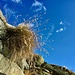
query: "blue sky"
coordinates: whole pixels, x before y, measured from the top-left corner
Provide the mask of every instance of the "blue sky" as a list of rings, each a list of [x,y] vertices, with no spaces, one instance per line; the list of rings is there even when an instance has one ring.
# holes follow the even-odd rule
[[[16,26],[17,25],[22,22],[24,22],[28,24],[29,24],[30,27],[34,30],[38,37],[38,42],[39,40],[40,44],[41,47],[37,49],[36,53],[37,53],[43,56],[46,62],[53,64],[62,65],[60,66],[65,66],[69,69],[75,72],[75,42],[75,25],[74,27],[75,23],[75,0],[1,0],[0,3],[0,8],[3,12],[3,13],[5,16],[7,20],[7,22],[11,24]]]

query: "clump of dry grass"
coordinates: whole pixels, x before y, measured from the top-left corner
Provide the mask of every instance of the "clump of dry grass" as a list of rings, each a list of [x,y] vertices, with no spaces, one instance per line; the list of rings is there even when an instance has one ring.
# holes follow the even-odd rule
[[[6,31],[5,41],[3,41],[4,46],[6,46],[8,48],[9,52],[9,54],[7,55],[10,59],[15,60],[16,59],[25,57],[26,58],[30,58],[33,53],[33,49],[36,45],[35,37],[34,33],[31,29],[26,26],[21,25],[19,26],[15,27],[17,28],[14,28],[10,27],[12,28],[7,28]]]

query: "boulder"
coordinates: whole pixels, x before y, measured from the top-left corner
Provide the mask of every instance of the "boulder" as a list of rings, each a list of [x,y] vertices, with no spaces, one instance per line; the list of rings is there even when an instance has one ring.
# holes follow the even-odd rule
[[[18,65],[7,58],[5,58],[1,53],[0,55],[0,73],[4,73],[4,74],[9,75],[24,75],[22,70],[21,69]],[[3,75],[3,74],[2,74],[2,75]]]

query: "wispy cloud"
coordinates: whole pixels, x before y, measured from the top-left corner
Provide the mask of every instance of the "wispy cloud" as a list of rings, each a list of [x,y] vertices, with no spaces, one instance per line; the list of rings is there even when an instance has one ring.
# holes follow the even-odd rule
[[[64,20],[66,21],[60,21],[60,23],[58,24],[66,26],[67,25],[71,25],[68,21]]]
[[[66,27],[62,28],[61,28],[55,31],[58,33],[63,31],[66,30]]]
[[[45,11],[46,11],[46,7],[43,5],[44,4],[40,2],[36,0],[35,1],[32,5],[32,7],[36,8],[33,10],[37,12],[43,9]]]
[[[15,13],[15,11],[14,11],[7,7],[9,6],[6,4],[5,3],[4,7],[3,7],[6,19],[9,19],[11,15],[14,15]]]
[[[22,0],[10,0],[13,2],[22,4]]]
[[[22,4],[22,0],[9,0],[13,2]],[[2,0],[5,1],[10,1],[8,0]]]
[[[53,24],[50,31],[51,32],[53,32],[55,28]]]

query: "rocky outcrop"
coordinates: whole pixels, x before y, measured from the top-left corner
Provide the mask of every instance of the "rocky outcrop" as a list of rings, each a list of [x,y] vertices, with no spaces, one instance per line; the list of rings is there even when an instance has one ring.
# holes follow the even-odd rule
[[[41,56],[37,55],[38,56],[37,59],[40,59],[40,61],[39,61],[37,60],[36,60],[32,63],[35,63],[35,65],[31,67],[31,68],[27,70],[25,69],[24,71],[25,75],[75,75],[75,73],[74,73],[70,70],[67,69],[67,68],[60,66],[52,64],[49,64],[45,62],[41,62],[41,64],[40,62],[41,61],[44,60]],[[39,63],[40,63],[40,64],[36,64]],[[37,57],[35,57],[33,57],[35,58]]]
[[[23,72],[17,64],[13,62],[9,59],[5,57],[1,54],[3,51],[3,47],[4,47],[2,42],[5,37],[4,37],[6,34],[6,29],[7,25],[6,20],[1,11],[0,12],[0,75],[24,75]],[[5,50],[5,54],[7,54],[7,50]]]
[[[6,29],[8,29],[9,28],[11,30],[12,29],[12,31],[11,32],[9,32],[10,34],[7,35],[10,35],[11,34],[11,32],[13,33],[14,31],[16,35],[17,28],[15,26],[13,26],[7,23],[5,18],[0,10],[0,75],[75,75],[75,73],[72,72],[71,70],[69,70],[64,67],[61,67],[62,66],[54,65],[54,64],[49,64],[45,62],[42,56],[36,54],[33,54],[30,51],[32,47],[31,46],[33,46],[34,43],[34,41],[31,41],[31,35],[29,36],[29,34],[31,34],[31,31],[30,32],[26,29],[26,27],[24,27],[26,29],[27,32],[24,35],[26,34],[25,38],[22,39],[25,39],[25,40],[20,40],[21,38],[17,40],[17,42],[16,42],[16,36],[13,35],[15,39],[15,43],[14,40],[12,40],[13,38],[11,37],[12,39],[9,38],[9,37],[6,37],[7,34],[6,33],[7,32]],[[19,51],[18,50],[13,53],[13,57],[14,57],[13,59],[16,57],[14,55],[17,52],[18,53],[18,56],[16,58],[15,61],[13,61],[10,59],[10,57],[13,51],[13,49],[17,49],[19,47],[20,50]],[[22,29],[25,30],[23,29],[23,26],[20,27],[19,25],[18,30],[19,32],[23,32],[24,33],[22,30]],[[21,44],[24,44],[24,45],[22,45],[22,48],[24,47],[25,48],[27,46],[27,50],[23,51],[25,49],[21,50]],[[21,56],[22,50],[24,54],[23,55],[27,57],[23,57],[22,58],[20,57]],[[9,43],[10,47],[13,47],[9,49],[9,48],[7,48],[8,46],[7,46],[7,43]],[[7,42],[3,42],[7,40],[7,38],[9,38],[8,40],[10,39],[10,41],[7,41]],[[17,47],[14,48],[13,42]],[[12,43],[9,43],[12,40]],[[32,40],[34,40],[34,38],[32,38]],[[29,48],[29,52],[27,52]],[[23,38],[24,36],[21,35]],[[17,33],[17,36],[18,36],[18,33]],[[26,38],[26,36],[28,36],[27,38]],[[5,45],[3,44],[6,43]],[[17,43],[19,43],[18,45]],[[13,46],[11,46],[12,44]],[[30,43],[30,44],[27,44]],[[8,55],[9,55],[9,58]],[[16,31],[15,30],[16,29]],[[23,42],[23,41],[25,41]],[[32,42],[32,44],[31,43]],[[28,45],[30,45],[28,46]],[[11,50],[12,49],[12,51]],[[30,52],[30,54],[29,53]],[[20,35],[20,34],[19,34]],[[28,34],[28,35],[27,35]],[[18,38],[18,37],[17,38]],[[5,39],[6,38],[6,39]],[[26,38],[26,39],[25,39]],[[10,45],[11,44],[11,45]],[[17,45],[16,44],[17,44]],[[12,49],[13,48],[13,49]],[[10,51],[11,51],[11,52]],[[25,51],[26,51],[26,52]],[[25,52],[25,53],[24,52]],[[11,53],[11,54],[10,53]],[[31,55],[30,55],[31,54]]]
[[[17,64],[4,57],[1,53],[0,55],[0,73],[4,73],[2,74],[0,74],[1,75],[5,74],[4,75],[6,74],[7,75],[24,75],[23,72]]]
[[[51,64],[47,64],[49,63],[44,62],[44,60],[41,56],[37,55],[35,56],[34,54],[34,58],[31,62],[31,65],[29,65],[29,68],[26,68],[23,70],[15,63],[6,58],[1,54],[0,55],[0,75],[75,75],[75,73],[74,73],[70,70],[69,70],[64,67],[59,66]],[[28,62],[27,61],[27,63],[28,63]],[[25,64],[26,64],[26,63],[25,62]]]

